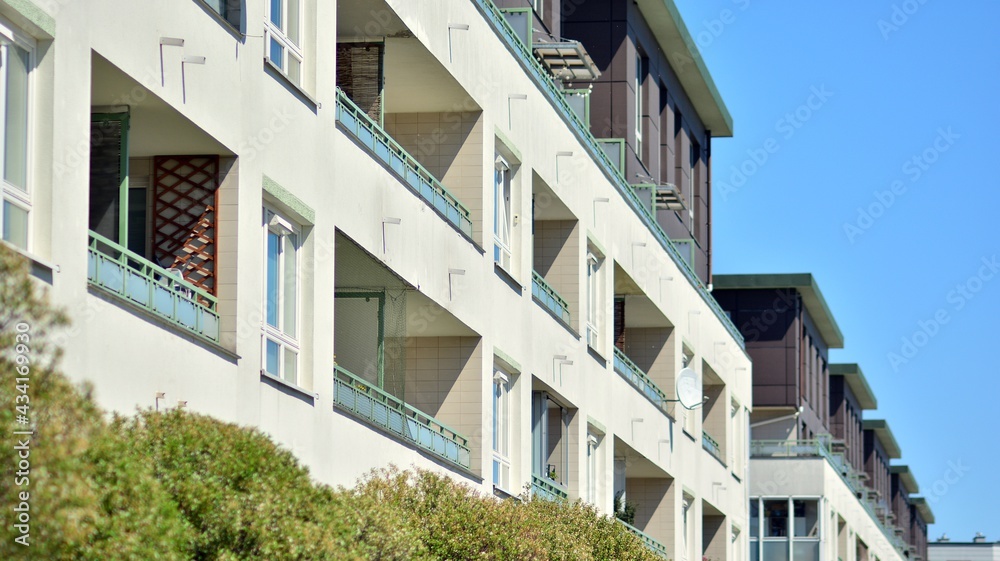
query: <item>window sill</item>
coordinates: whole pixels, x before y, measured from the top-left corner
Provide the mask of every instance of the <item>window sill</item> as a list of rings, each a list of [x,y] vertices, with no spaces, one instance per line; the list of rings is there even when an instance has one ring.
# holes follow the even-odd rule
[[[513,290],[514,290],[520,294],[524,294],[525,287],[508,271],[494,261],[494,269],[496,274]]]
[[[298,397],[307,399],[309,403],[314,405],[319,398],[318,394],[308,391],[297,385],[272,375],[262,369],[260,372],[261,380],[279,385],[287,389]]]
[[[227,20],[210,6],[203,0],[195,0],[196,5],[197,4],[222,26],[228,32],[235,38],[240,41],[244,41],[245,35],[231,22]]]
[[[512,500],[516,502],[520,502],[520,498],[518,496],[511,493],[496,485],[493,485],[493,495],[501,499]]]
[[[607,368],[608,362],[602,353],[588,343],[587,347],[589,355],[603,365],[603,367]]]
[[[53,284],[53,273],[61,272],[59,266],[46,261],[34,254],[11,244],[8,242],[1,240],[0,241],[5,247],[13,251],[28,260],[30,264],[30,271],[33,276],[51,285]]]
[[[263,58],[265,71],[274,77],[279,81],[294,95],[306,104],[309,105],[314,112],[322,108],[322,104],[315,99],[299,85],[291,81],[284,72],[266,57]]]

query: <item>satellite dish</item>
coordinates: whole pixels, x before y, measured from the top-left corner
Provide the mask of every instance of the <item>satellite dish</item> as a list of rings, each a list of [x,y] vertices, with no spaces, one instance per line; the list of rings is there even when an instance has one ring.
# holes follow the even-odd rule
[[[692,368],[684,367],[678,374],[676,380],[676,389],[677,401],[686,409],[691,410],[699,407],[704,404],[702,393],[697,374]]]

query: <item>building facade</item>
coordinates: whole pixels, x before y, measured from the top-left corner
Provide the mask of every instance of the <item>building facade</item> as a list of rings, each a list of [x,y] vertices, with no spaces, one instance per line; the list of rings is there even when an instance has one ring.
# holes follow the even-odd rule
[[[34,274],[74,322],[61,338],[65,370],[74,380],[92,382],[98,403],[119,412],[180,407],[263,430],[300,459],[322,483],[350,485],[366,471],[391,464],[437,470],[490,494],[582,499],[611,514],[617,500],[637,507],[631,527],[653,549],[671,559],[743,560],[749,557],[747,436],[752,408],[749,358],[741,335],[710,295],[710,148],[712,136],[731,135],[732,122],[672,1],[559,3],[553,2],[306,0],[0,0],[4,118],[3,240],[31,260]],[[675,379],[684,367],[695,371],[705,404],[691,411],[676,404]]]
[[[1000,542],[987,542],[985,536],[978,532],[971,542],[952,542],[946,535],[927,545],[929,561],[1000,561]]]
[[[830,364],[829,349],[844,347],[844,338],[812,274],[796,275],[716,275],[714,295],[744,335],[747,350],[754,362],[753,393],[754,408],[751,415],[750,506],[750,559],[805,561],[856,561],[926,559],[927,525],[935,520],[925,500],[915,496],[920,490],[908,466],[891,464],[902,452],[886,420],[865,418],[863,411],[877,409],[877,400],[858,364]]]

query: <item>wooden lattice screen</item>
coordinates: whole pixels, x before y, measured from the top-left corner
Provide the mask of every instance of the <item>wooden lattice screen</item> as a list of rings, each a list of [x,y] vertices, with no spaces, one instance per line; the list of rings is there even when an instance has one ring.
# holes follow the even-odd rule
[[[162,267],[179,269],[185,279],[214,295],[216,287],[216,218],[219,165],[219,157],[215,155],[201,156],[158,156],[154,158],[153,175],[153,259]]]
[[[382,123],[383,101],[383,69],[384,43],[338,43],[336,55],[336,75],[337,83],[348,97],[371,118],[380,124]]]
[[[614,344],[616,348],[623,352],[625,351],[625,298],[615,298],[613,304],[613,330]]]

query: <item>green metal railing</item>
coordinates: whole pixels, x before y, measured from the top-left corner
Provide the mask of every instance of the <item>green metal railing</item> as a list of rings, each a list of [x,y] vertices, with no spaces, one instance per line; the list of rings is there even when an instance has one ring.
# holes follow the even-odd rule
[[[470,468],[470,450],[467,439],[443,423],[413,407],[339,366],[335,366],[334,377],[334,405],[343,409],[447,461],[466,469]]]
[[[398,175],[407,187],[426,202],[462,233],[471,238],[472,234],[472,226],[469,210],[378,124],[356,105],[342,90],[337,88],[336,121],[361,144],[387,167]]]
[[[557,317],[569,326],[570,323],[570,315],[567,302],[550,286],[546,282],[537,272],[532,271],[532,294],[537,300]]]
[[[562,486],[549,479],[533,474],[532,477],[532,491],[534,496],[548,500],[561,500],[568,499],[568,491]]]
[[[811,440],[751,440],[750,453],[751,458],[783,458],[806,457],[822,457],[835,469],[843,481],[856,495],[861,494],[859,502],[896,550],[904,551],[906,546],[889,525],[884,524],[876,513],[876,506],[868,497],[868,487],[863,483],[864,479],[847,461],[843,455],[831,452],[832,438],[828,435],[820,435],[820,438]]]
[[[186,331],[215,343],[219,342],[219,318],[216,298],[183,278],[179,272],[169,271],[90,230],[88,246],[88,283],[138,306]]]
[[[721,449],[719,443],[710,435],[703,430],[702,433],[702,439],[703,449],[707,451],[722,462]]]
[[[590,131],[567,102],[550,75],[533,56],[529,47],[523,44],[516,33],[507,22],[501,10],[490,0],[472,0],[501,39],[505,41],[509,48],[517,57],[529,75],[541,88],[592,157],[665,250],[733,337],[743,347],[744,340],[741,334],[670,240],[656,221],[655,216],[638,197],[620,170],[613,164]]]
[[[643,544],[654,553],[663,558],[669,558],[667,548],[662,544],[647,534],[627,523],[617,518],[615,519],[621,524],[631,533],[640,539]]]
[[[614,369],[617,372],[655,405],[666,413],[667,401],[667,396],[653,381],[648,378],[647,374],[625,355],[622,351],[615,347],[614,350]]]

